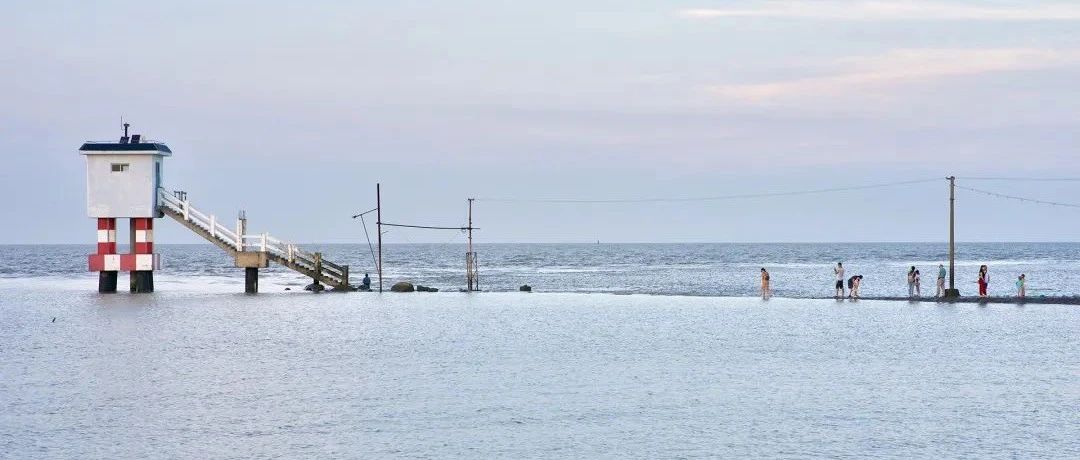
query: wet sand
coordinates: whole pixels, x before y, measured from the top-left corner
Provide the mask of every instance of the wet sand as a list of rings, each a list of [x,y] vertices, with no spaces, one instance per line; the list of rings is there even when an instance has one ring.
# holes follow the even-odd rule
[[[903,301],[919,303],[947,303],[984,304],[1013,304],[1017,305],[1030,304],[1048,304],[1071,305],[1080,305],[1080,296],[1057,297],[1043,296],[1031,296],[1023,298],[1013,297],[988,297],[984,298],[964,296],[956,298],[947,299],[932,297],[917,297],[913,298],[905,297],[894,297],[869,296],[865,297],[860,297],[856,300],[883,301]],[[835,297],[820,297],[816,299],[835,299]],[[844,298],[843,300],[852,300]]]

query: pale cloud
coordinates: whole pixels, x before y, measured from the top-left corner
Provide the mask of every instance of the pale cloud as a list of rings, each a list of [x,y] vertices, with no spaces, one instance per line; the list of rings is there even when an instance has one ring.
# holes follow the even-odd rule
[[[890,87],[901,84],[998,72],[1033,70],[1080,64],[1080,51],[1021,48],[1003,49],[909,49],[895,50],[879,56],[841,58],[834,61],[831,66],[835,69],[832,74],[763,83],[710,85],[706,88],[709,93],[722,97],[750,102],[759,102],[835,95]]]
[[[1024,1],[993,5],[934,1],[888,1],[780,0],[756,3],[751,6],[685,9],[677,11],[680,16],[695,19],[755,17],[796,18],[857,21],[908,20],[966,20],[1011,21],[1080,20],[1080,7],[1079,3]]]

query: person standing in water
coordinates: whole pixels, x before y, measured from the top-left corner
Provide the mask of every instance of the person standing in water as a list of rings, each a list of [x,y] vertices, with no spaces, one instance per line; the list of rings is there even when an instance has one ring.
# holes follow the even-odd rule
[[[1022,299],[1026,297],[1026,274],[1021,274],[1018,278],[1016,284],[1018,291],[1018,297]]]
[[[910,298],[914,297],[915,287],[915,279],[916,267],[912,266],[907,274],[908,296]]]
[[[987,297],[989,278],[988,273],[988,269],[987,265],[981,265],[979,269],[978,280],[979,297],[983,298]]]
[[[762,298],[766,300],[771,296],[770,285],[770,276],[765,268],[761,268],[760,279],[761,277],[761,290]]]
[[[939,268],[937,280],[937,290],[936,297],[943,297],[945,292],[945,280],[947,275],[947,271],[943,264],[939,264]]]
[[[915,270],[914,275],[914,281],[915,297],[921,297],[921,275],[919,270]]]
[[[853,299],[858,299],[859,295],[859,288],[861,283],[862,275],[855,275],[847,279],[848,294],[848,298]]]
[[[840,299],[844,298],[845,294],[844,290],[845,272],[842,262],[838,262],[836,267],[834,267],[834,273],[836,277],[835,289],[836,291],[835,298]]]

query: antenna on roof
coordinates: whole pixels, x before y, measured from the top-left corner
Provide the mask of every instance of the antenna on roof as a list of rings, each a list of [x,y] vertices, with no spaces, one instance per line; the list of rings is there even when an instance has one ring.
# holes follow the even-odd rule
[[[120,140],[120,143],[123,144],[128,143],[129,137],[128,132],[130,124],[125,122],[124,123],[123,116],[121,116],[121,120],[123,129],[123,135]]]

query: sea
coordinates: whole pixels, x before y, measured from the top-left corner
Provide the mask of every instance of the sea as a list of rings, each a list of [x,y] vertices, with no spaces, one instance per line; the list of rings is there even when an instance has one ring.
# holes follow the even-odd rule
[[[152,294],[98,294],[96,275],[85,271],[91,245],[0,246],[0,458],[1080,458],[1080,306],[1051,304],[972,304],[871,300],[833,300],[834,264],[842,261],[849,275],[864,275],[863,296],[907,296],[906,273],[913,265],[923,273],[923,295],[932,295],[938,265],[945,262],[947,247],[936,243],[769,244],[482,244],[477,247],[482,292],[464,293],[464,245],[400,244],[384,246],[384,284],[407,281],[441,289],[434,293],[313,293],[302,290],[311,281],[278,266],[262,270],[259,295],[243,295],[243,272],[212,245],[155,245],[163,260]],[[1012,295],[1016,276],[1026,274],[1029,296],[1080,296],[1080,243],[965,243],[957,246],[956,284],[964,295],[974,294],[977,266],[989,265],[991,295]],[[350,268],[356,284],[366,271],[378,283],[368,245],[305,245]],[[775,297],[764,301],[758,294],[760,267],[769,270]]]

